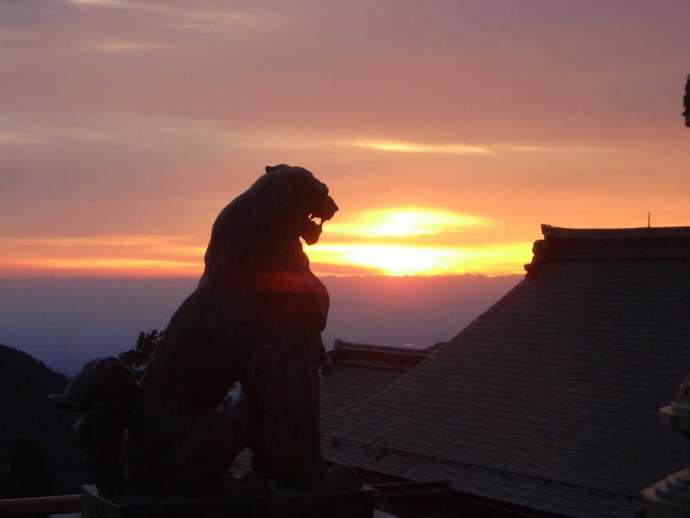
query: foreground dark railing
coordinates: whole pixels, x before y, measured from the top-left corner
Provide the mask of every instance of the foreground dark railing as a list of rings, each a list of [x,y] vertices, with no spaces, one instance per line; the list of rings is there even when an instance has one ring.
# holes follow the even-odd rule
[[[36,513],[56,514],[77,513],[81,511],[82,496],[77,494],[69,495],[0,499],[0,517],[22,515]],[[377,508],[384,509],[394,507],[399,499],[403,503],[407,500],[416,498],[421,501],[426,497],[432,497],[447,493],[448,480],[439,480],[426,482],[402,482],[371,484],[367,486],[375,490],[377,497]]]
[[[8,516],[35,513],[45,513],[56,514],[80,512],[81,508],[81,495],[76,494],[66,495],[39,497],[0,499],[0,516]]]

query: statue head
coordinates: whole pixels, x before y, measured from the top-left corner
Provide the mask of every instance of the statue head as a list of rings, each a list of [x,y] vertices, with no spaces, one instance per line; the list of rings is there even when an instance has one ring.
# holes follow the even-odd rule
[[[274,196],[279,197],[279,204],[273,208],[279,211],[279,216],[289,228],[289,232],[303,238],[306,243],[310,245],[317,243],[321,233],[323,222],[332,218],[338,209],[337,205],[329,194],[328,187],[320,181],[308,170],[299,166],[294,167],[284,164],[272,166],[265,166],[266,174],[256,182],[255,188],[270,190]]]
[[[308,268],[308,261],[302,250],[300,239],[310,245],[314,244],[319,240],[324,222],[332,218],[338,209],[325,184],[320,181],[307,169],[281,164],[266,167],[265,171],[250,188],[232,201],[222,210],[213,225],[210,242],[205,255],[205,270],[201,281],[206,283],[214,279],[233,283],[248,272],[254,273]]]

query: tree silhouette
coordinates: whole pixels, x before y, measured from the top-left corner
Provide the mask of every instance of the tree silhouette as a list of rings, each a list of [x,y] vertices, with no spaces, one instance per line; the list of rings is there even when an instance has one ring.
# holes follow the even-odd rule
[[[690,128],[690,74],[688,74],[688,78],[685,84],[685,97],[683,97],[683,107],[686,109],[683,112],[683,117],[685,117],[685,125]]]

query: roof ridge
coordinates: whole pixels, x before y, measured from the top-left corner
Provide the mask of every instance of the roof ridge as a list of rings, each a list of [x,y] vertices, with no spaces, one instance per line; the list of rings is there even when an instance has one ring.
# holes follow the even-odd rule
[[[544,238],[535,241],[532,248],[533,256],[532,261],[524,266],[528,278],[532,277],[542,270],[545,265],[554,260],[628,260],[643,259],[648,260],[677,259],[690,259],[690,226],[661,227],[611,228],[568,228],[542,224],[541,228]]]
[[[624,227],[602,228],[577,228],[563,227],[547,224],[541,224],[541,231],[545,238],[556,237],[576,239],[581,238],[606,238],[627,239],[635,237],[655,238],[658,237],[690,237],[690,226],[643,227]]]

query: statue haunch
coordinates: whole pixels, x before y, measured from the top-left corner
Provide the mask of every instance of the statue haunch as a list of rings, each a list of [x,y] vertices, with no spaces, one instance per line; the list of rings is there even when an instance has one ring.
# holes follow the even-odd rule
[[[325,488],[327,484],[320,446],[319,409],[319,364],[325,359],[321,333],[326,324],[329,304],[327,289],[310,270],[300,239],[311,245],[318,241],[324,221],[332,218],[338,208],[328,193],[328,188],[305,169],[282,164],[270,168],[246,191],[224,208],[215,221],[205,258],[205,269],[197,287],[173,315],[139,385],[137,398],[127,418],[123,451],[126,492],[186,495],[203,493],[221,481],[238,453],[247,446],[253,453],[252,468],[257,477],[294,488]],[[235,406],[224,405],[224,397],[236,382],[241,383],[243,396]]]

